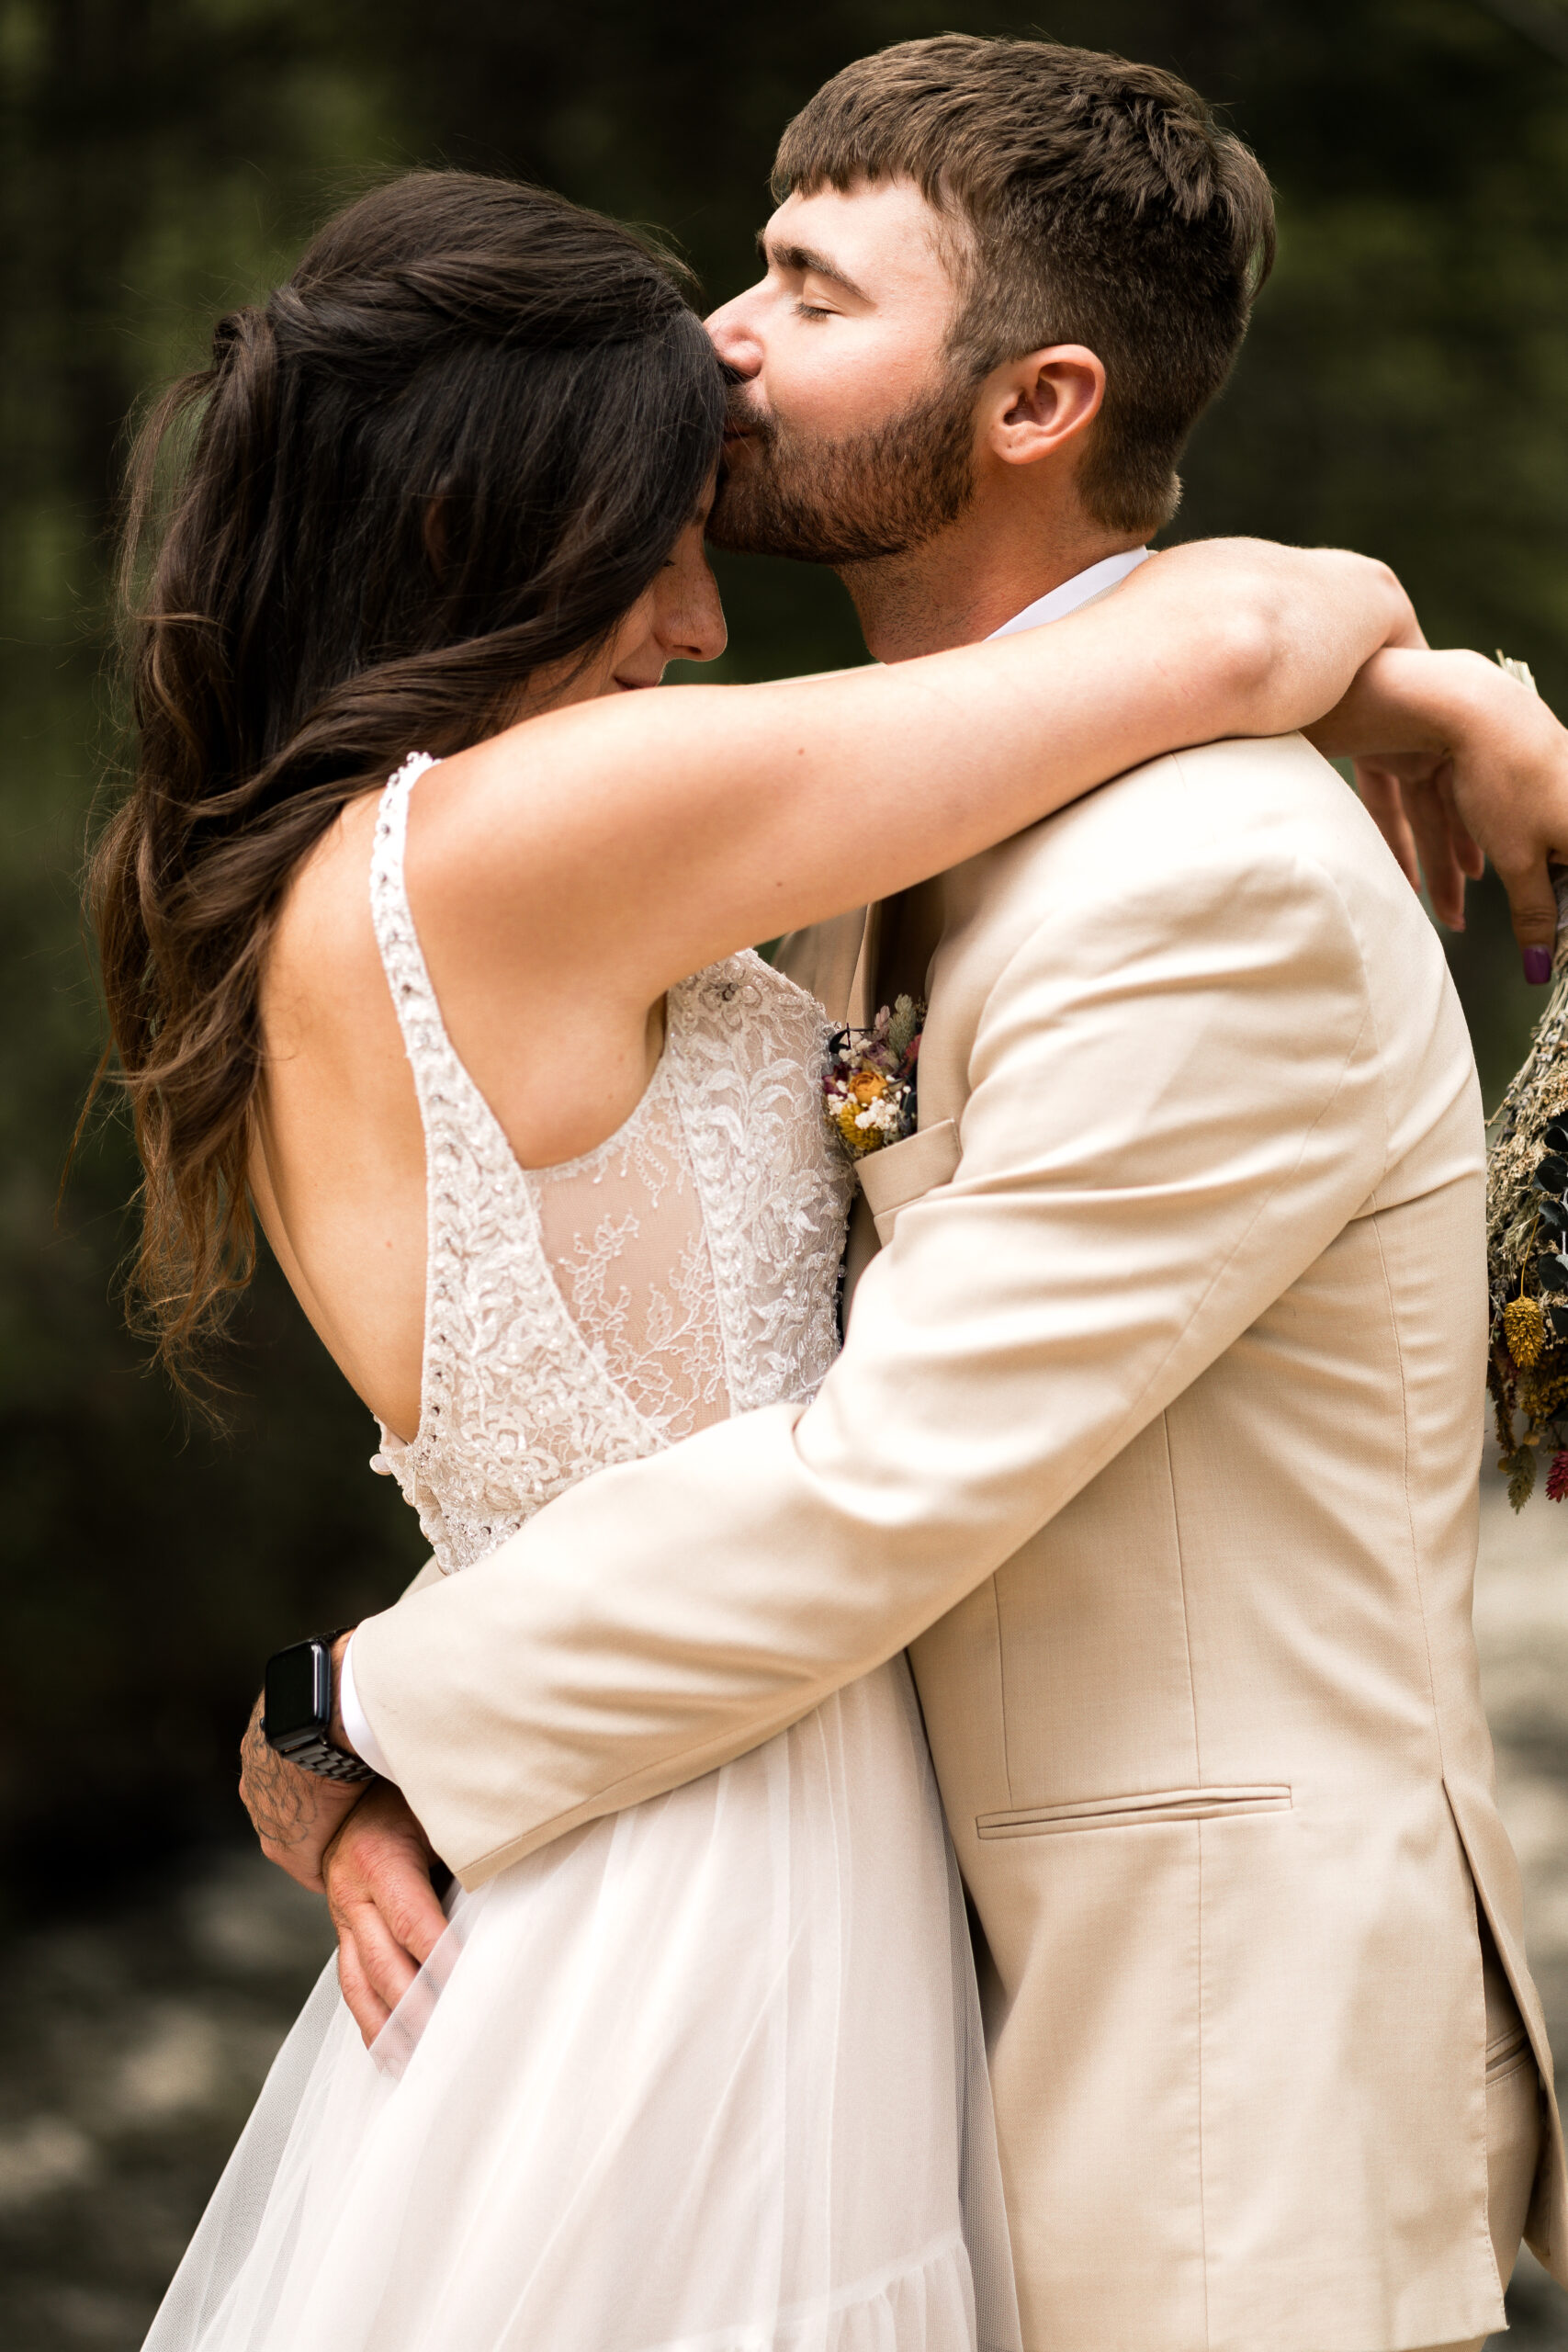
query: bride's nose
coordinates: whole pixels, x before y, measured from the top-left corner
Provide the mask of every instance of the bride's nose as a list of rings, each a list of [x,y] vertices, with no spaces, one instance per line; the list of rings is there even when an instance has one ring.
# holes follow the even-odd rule
[[[663,662],[683,661],[704,662],[714,661],[726,650],[728,629],[718,587],[699,541],[695,547],[682,549],[675,564],[661,578],[657,628]]]

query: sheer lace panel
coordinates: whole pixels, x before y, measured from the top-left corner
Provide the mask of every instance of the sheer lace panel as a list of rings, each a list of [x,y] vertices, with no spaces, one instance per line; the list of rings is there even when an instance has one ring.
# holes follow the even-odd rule
[[[482,1556],[556,1494],[595,1469],[639,1457],[738,1410],[813,1393],[836,1348],[834,1300],[850,1182],[821,1114],[818,1071],[826,1023],[817,1004],[750,952],[724,960],[670,991],[666,1050],[649,1090],[620,1131],[589,1155],[547,1170],[525,1172],[447,1037],[409,909],[403,873],[409,794],[432,762],[418,755],[389,782],[378,810],[370,895],[376,932],[418,1093],[426,1142],[428,1213],[425,1321],[420,1429],[406,1446],[384,1431],[376,1466],[396,1476],[446,1571]]]
[[[666,1443],[726,1417],[728,1408],[716,1283],[667,1051],[638,1112],[618,1134],[584,1159],[534,1174],[543,1239],[554,1274],[573,1319],[608,1376]]]

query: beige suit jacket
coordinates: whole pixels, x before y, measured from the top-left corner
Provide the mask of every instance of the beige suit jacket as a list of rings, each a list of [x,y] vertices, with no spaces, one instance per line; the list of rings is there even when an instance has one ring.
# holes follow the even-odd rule
[[[1471,1622],[1485,1330],[1480,1102],[1466,1032],[1436,938],[1361,809],[1318,757],[1297,739],[1211,746],[1156,763],[944,878],[920,1069],[920,1134],[869,1165],[885,1244],[860,1280],[844,1353],[814,1404],[743,1417],[562,1497],[491,1560],[365,1623],[355,1645],[359,1693],[413,1808],[469,1884],[583,1820],[661,1791],[749,1747],[908,1644],[953,1838],[979,1923],[998,2114],[1028,2345],[1100,2352],[1365,2352],[1481,2337],[1503,2321],[1487,2214],[1483,2007],[1477,1889],[1550,2086],[1550,2051],[1522,1954],[1519,1875],[1497,1812]],[[1551,2093],[1531,2242],[1563,2276],[1563,2147]]]

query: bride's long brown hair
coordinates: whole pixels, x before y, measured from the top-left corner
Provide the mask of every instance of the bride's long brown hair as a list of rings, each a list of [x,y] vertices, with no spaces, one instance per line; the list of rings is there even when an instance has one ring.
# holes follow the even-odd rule
[[[123,577],[138,758],[133,788],[101,836],[88,880],[112,1037],[98,1078],[118,1057],[144,1173],[131,1305],[175,1376],[251,1276],[256,1246],[246,1182],[253,1103],[263,1065],[258,980],[289,876],[344,804],[419,749],[441,756],[480,739],[515,717],[531,672],[593,651],[646,590],[693,514],[721,446],[725,379],[671,255],[630,231],[536,187],[460,173],[408,175],[362,198],[323,229],[286,286],[219,322],[209,366],[176,382],[147,420],[130,464]]]

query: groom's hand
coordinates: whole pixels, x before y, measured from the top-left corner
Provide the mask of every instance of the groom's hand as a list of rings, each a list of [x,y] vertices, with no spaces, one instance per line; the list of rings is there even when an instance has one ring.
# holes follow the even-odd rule
[[[433,1849],[399,1789],[382,1781],[375,1783],[333,1839],[322,1861],[330,1912],[339,1938],[339,1974],[344,1997],[368,2048],[445,1930],[446,1918],[432,1882]]]
[[[266,1858],[311,1892],[324,1892],[321,1862],[328,1846],[366,1793],[367,1783],[344,1783],[305,1771],[268,1747],[262,1728],[263,1701],[258,1697],[242,1743],[240,1792]]]

